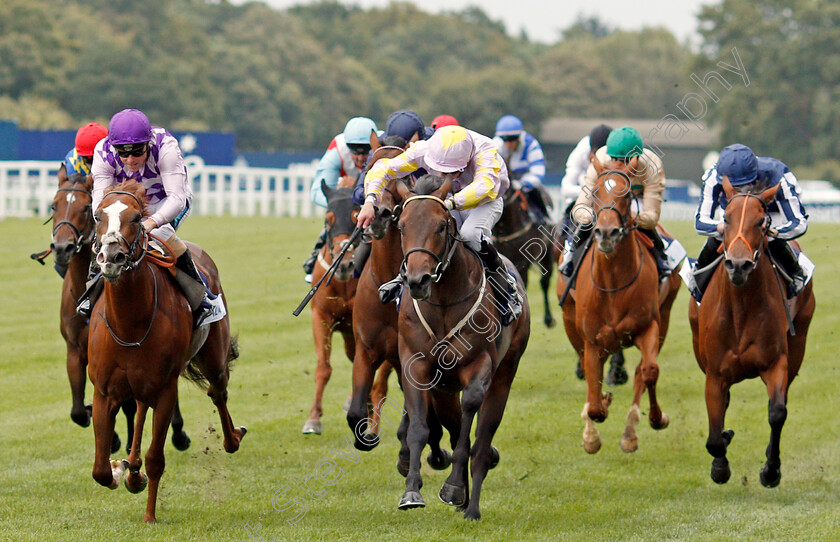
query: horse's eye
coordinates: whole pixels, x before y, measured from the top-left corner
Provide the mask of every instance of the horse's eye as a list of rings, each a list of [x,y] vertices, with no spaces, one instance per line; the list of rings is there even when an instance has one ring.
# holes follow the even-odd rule
[[[137,215],[132,219],[133,224],[134,223],[138,223],[141,221],[142,217],[143,216]]]
[[[56,206],[55,203],[54,203],[50,205],[50,211],[53,212],[56,210]]]
[[[438,225],[437,230],[438,233],[442,233],[445,229],[446,228],[446,224],[447,223],[443,222]]]

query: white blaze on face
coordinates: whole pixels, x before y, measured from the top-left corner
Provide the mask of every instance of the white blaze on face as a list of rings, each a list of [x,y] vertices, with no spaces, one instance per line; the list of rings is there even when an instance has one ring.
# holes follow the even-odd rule
[[[128,206],[121,202],[117,201],[102,210],[108,217],[108,225],[106,233],[103,236],[101,241],[103,246],[109,243],[118,242],[122,237],[120,233],[121,223],[120,215],[122,211],[128,209]]]
[[[66,197],[66,200],[67,202],[72,204],[75,200],[76,199],[74,194],[71,192],[69,192]]]
[[[614,189],[616,188],[616,183],[613,179],[609,179],[605,181],[605,186],[606,190],[612,194]]]

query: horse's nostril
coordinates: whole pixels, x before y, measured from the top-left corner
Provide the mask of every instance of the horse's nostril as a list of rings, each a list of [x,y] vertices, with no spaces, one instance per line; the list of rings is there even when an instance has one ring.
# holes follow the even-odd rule
[[[113,263],[120,265],[125,263],[126,259],[126,255],[124,253],[120,252],[115,255],[113,259]]]

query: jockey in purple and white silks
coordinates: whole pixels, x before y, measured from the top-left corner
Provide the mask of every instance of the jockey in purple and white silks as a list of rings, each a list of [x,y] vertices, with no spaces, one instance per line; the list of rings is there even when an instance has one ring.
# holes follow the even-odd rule
[[[177,256],[175,267],[183,272],[188,278],[197,281],[204,292],[205,285],[186,245],[176,236],[176,231],[190,211],[192,196],[183,155],[176,139],[163,128],[151,126],[145,114],[135,109],[126,109],[115,114],[110,121],[108,136],[97,144],[91,170],[94,182],[92,207],[95,213],[103,199],[105,190],[110,187],[131,180],[141,183],[146,189],[147,210],[152,213],[141,220],[145,230],[167,242]],[[225,315],[220,296],[211,298],[195,289],[194,284],[181,282],[180,276],[176,272],[176,279],[184,290],[193,311],[194,327],[220,319]],[[83,314],[88,313],[95,301],[84,299],[77,309]]]
[[[459,126],[446,126],[437,130],[429,140],[417,141],[395,158],[378,160],[365,175],[365,202],[358,216],[357,224],[363,228],[369,226],[375,214],[375,208],[387,183],[394,179],[406,177],[421,168],[433,174],[452,178],[452,192],[445,197],[444,203],[455,219],[462,241],[478,253],[492,277],[491,281],[506,309],[502,315],[501,325],[510,325],[522,311],[522,300],[513,278],[507,270],[492,242],[492,229],[501,216],[503,209],[503,195],[510,185],[506,166],[490,138]],[[396,297],[402,285],[402,276],[380,286],[380,298],[386,301]]]

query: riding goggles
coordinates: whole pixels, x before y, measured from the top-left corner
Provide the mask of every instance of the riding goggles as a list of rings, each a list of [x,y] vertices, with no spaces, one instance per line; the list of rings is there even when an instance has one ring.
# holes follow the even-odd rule
[[[122,158],[126,158],[130,156],[137,157],[143,156],[147,151],[147,146],[144,142],[143,144],[130,144],[115,146],[115,149],[118,155]]]
[[[348,148],[351,154],[358,155],[364,155],[370,153],[371,147],[369,144],[348,144]]]

